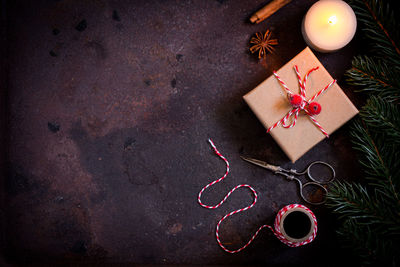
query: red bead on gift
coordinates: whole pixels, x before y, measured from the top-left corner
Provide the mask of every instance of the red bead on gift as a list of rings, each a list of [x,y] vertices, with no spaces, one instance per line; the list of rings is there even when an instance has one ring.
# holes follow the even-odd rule
[[[313,115],[318,115],[321,111],[321,106],[320,104],[316,102],[313,102],[309,104],[307,108],[308,112]]]
[[[300,107],[303,101],[303,100],[301,96],[297,94],[293,94],[289,95],[289,101],[292,106],[296,108]]]

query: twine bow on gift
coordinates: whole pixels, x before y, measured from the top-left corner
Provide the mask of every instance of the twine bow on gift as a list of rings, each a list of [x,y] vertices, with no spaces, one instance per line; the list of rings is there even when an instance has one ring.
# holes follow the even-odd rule
[[[292,108],[283,118],[267,129],[267,133],[268,133],[277,126],[281,125],[285,128],[290,128],[295,126],[299,113],[303,110],[309,117],[312,121],[321,131],[328,139],[329,135],[327,133],[314,117],[316,115],[320,113],[321,109],[320,103],[314,102],[314,100],[333,85],[337,81],[334,80],[328,84],[325,88],[321,90],[313,96],[308,100],[306,100],[306,84],[309,74],[320,67],[315,67],[309,70],[302,80],[298,70],[297,64],[294,68],[299,81],[300,93],[299,95],[292,92],[274,70],[274,74],[277,79],[281,84],[286,91],[287,95],[289,101],[292,106]],[[291,123],[287,124],[288,118],[291,118]]]

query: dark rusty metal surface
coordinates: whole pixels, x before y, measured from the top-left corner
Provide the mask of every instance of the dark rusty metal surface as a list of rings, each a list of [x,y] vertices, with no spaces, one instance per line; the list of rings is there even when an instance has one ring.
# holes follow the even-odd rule
[[[204,185],[224,172],[224,163],[214,155],[206,141],[211,136],[232,165],[229,178],[204,194],[205,203],[216,203],[237,183],[250,183],[259,193],[259,201],[253,209],[232,217],[222,225],[221,238],[230,248],[237,248],[246,242],[259,225],[273,222],[276,212],[285,205],[300,201],[295,184],[241,161],[239,153],[248,154],[287,167],[293,166],[241,98],[305,47],[300,28],[302,17],[314,1],[295,0],[259,26],[248,24],[248,17],[268,1],[257,0],[253,1],[152,1],[61,0],[57,1],[2,1],[2,29],[6,34],[2,41],[2,143],[7,157],[2,159],[2,261],[12,264],[32,262],[109,262],[165,264],[264,264],[276,265],[295,264],[319,265],[322,258],[329,266],[341,262],[343,253],[334,234],[335,226],[333,217],[325,207],[312,207],[319,221],[319,235],[312,244],[296,249],[286,247],[267,231],[262,232],[248,249],[238,254],[228,255],[217,246],[214,234],[216,223],[225,213],[251,203],[251,195],[245,190],[237,192],[218,210],[205,210],[197,204],[197,194]],[[339,179],[359,177],[359,169],[350,143],[347,124],[314,148],[293,165],[299,170],[315,159],[329,162],[336,168]],[[260,62],[248,52],[248,42],[252,34],[270,28],[280,43],[274,55],[268,55],[267,62]],[[334,54],[316,54],[334,77],[341,79],[356,51],[357,43],[353,43]],[[350,90],[345,90],[352,100],[356,100]]]

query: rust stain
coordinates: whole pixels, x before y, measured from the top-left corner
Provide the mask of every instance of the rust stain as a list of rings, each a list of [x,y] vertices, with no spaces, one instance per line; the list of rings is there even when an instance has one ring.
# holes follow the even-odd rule
[[[183,225],[180,223],[174,223],[173,225],[168,228],[167,233],[167,234],[171,235],[175,235],[180,232],[182,231]]]

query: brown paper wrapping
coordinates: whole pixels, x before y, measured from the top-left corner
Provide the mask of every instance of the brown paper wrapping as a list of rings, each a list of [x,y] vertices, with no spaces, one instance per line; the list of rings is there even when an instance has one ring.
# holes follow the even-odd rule
[[[243,96],[244,99],[266,129],[273,125],[276,122],[282,119],[292,107],[288,101],[286,93],[281,85],[274,75],[272,75],[250,92]],[[325,135],[321,132],[304,112],[301,112],[295,126],[291,128],[285,128],[280,125],[269,132],[293,163],[319,142],[325,138]],[[304,77],[307,71],[314,67],[319,67],[319,69],[313,72],[308,78],[306,86],[306,99],[311,97],[333,80],[333,79],[309,48],[307,47],[279,70],[276,72],[294,93],[299,93],[299,86],[297,77],[293,67],[297,64],[301,77]],[[315,117],[329,135],[357,114],[359,112],[336,83],[315,100],[322,105],[322,110],[320,114]]]

